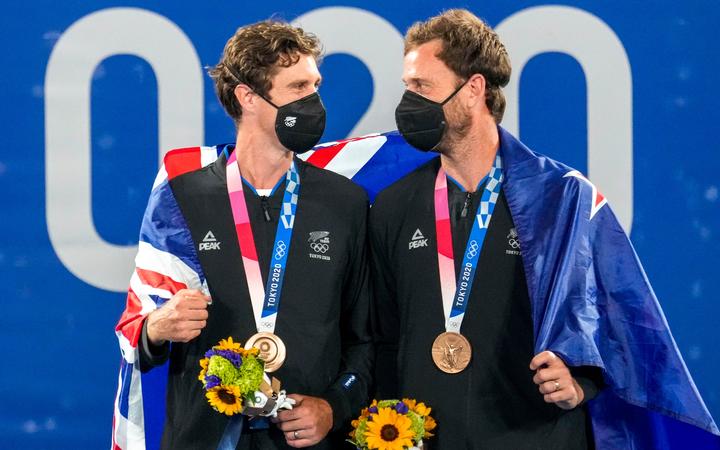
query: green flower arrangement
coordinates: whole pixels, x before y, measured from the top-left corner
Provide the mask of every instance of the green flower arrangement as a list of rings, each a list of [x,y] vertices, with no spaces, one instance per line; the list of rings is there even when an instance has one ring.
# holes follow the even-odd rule
[[[252,405],[257,392],[260,388],[264,377],[264,363],[258,356],[259,351],[255,348],[246,349],[229,337],[210,349],[200,361],[201,370],[198,379],[202,382],[206,397],[211,406],[217,411],[229,416],[241,413],[246,405]]]
[[[431,432],[436,426],[434,419],[430,416],[431,408],[412,399],[374,401],[370,406],[362,410],[360,416],[352,422],[353,429],[350,433],[349,442],[361,450],[404,450],[422,447],[422,439],[433,436]]]

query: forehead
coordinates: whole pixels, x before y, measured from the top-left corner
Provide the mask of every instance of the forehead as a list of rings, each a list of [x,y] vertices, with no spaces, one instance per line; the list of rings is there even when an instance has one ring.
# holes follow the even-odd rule
[[[314,57],[310,55],[299,54],[298,62],[289,67],[279,67],[273,78],[274,84],[282,84],[285,82],[292,82],[301,79],[306,79],[314,82],[321,77]]]
[[[407,52],[404,58],[403,67],[403,78],[406,82],[411,79],[418,78],[427,79],[448,76],[453,76],[452,70],[441,60],[437,56],[442,50],[442,42],[436,39],[420,45]]]

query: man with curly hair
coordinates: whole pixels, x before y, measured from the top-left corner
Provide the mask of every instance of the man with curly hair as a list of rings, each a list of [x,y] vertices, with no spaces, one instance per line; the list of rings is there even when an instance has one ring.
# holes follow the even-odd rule
[[[229,434],[228,418],[209,407],[198,377],[202,355],[220,340],[229,336],[240,342],[257,342],[268,359],[267,365],[296,403],[292,410],[283,412],[271,423],[258,418],[246,423],[237,443],[239,449],[319,448],[332,450],[342,445],[344,427],[367,400],[372,350],[368,327],[369,308],[365,236],[368,200],[363,190],[344,177],[309,165],[295,156],[315,146],[325,127],[325,111],[318,95],[320,44],[316,37],[284,22],[266,21],[240,28],[227,43],[220,62],[210,70],[219,100],[237,127],[235,144],[171,151],[165,159],[166,180],[155,183],[141,232],[141,244],[126,310],[117,328],[125,363],[116,413],[115,443],[129,439],[128,431],[143,421],[142,411],[123,415],[122,408],[139,411],[136,402],[123,407],[125,392],[133,392],[133,381],[170,359],[162,449],[215,449]]]

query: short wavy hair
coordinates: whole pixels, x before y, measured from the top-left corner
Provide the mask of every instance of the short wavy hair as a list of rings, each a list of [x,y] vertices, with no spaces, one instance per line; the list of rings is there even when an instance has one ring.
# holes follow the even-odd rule
[[[282,21],[267,20],[239,28],[226,44],[221,58],[217,65],[209,69],[209,74],[214,81],[217,96],[227,113],[236,123],[240,121],[242,114],[242,109],[234,93],[236,87],[240,84],[246,84],[257,93],[268,98],[268,93],[272,87],[272,79],[280,67],[289,67],[297,63],[301,55],[310,55],[319,63],[322,50],[320,42],[316,36]]]
[[[474,74],[482,74],[486,81],[486,104],[497,124],[501,122],[505,111],[506,101],[501,88],[508,84],[511,73],[511,65],[506,49],[493,29],[486,23],[467,10],[463,9],[450,9],[424,22],[416,22],[408,30],[405,37],[405,54],[417,47],[438,38],[442,43],[442,51],[436,56],[441,60],[459,77],[467,79]]]

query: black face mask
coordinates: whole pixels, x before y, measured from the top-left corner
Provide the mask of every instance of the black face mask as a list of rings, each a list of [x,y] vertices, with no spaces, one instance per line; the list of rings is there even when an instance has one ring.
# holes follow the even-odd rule
[[[467,82],[467,80],[440,104],[411,91],[406,90],[395,111],[396,124],[399,131],[408,143],[419,150],[426,151],[433,150],[441,141],[445,131],[447,122],[444,113],[443,106],[453,98]]]
[[[263,96],[260,96],[277,110],[275,129],[278,139],[283,146],[296,153],[303,153],[314,147],[320,140],[324,131],[326,120],[326,112],[319,94],[316,92],[307,96],[279,107]]]

